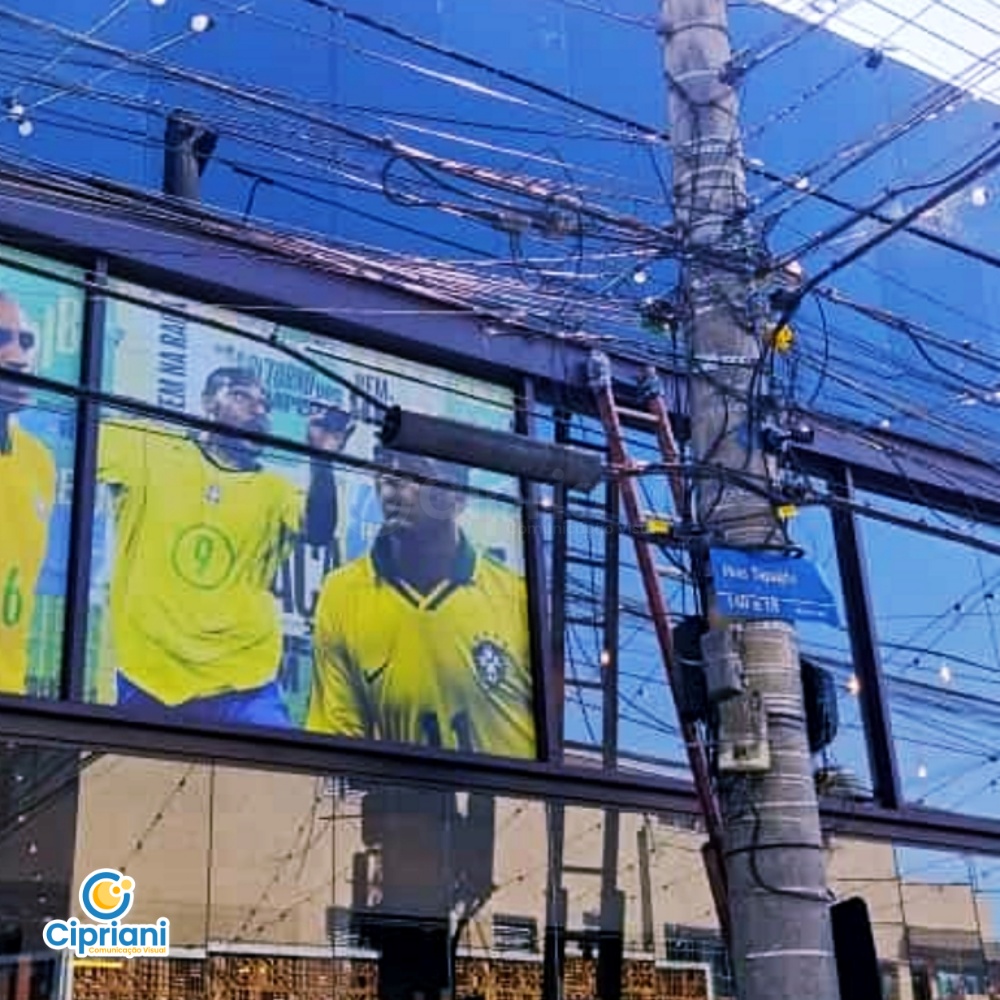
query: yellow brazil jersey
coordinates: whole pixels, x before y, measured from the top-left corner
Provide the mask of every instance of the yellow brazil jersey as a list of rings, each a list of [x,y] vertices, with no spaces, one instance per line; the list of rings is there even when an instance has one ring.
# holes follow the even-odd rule
[[[112,487],[116,532],[110,604],[111,628],[117,666],[132,683],[163,703],[173,705],[195,698],[256,688],[273,680],[280,662],[282,641],[278,609],[269,588],[274,575],[288,551],[293,533],[300,531],[304,505],[303,493],[282,477],[262,469],[231,470],[216,464],[192,438],[157,426],[105,420],[99,435],[98,479]]]
[[[376,540],[372,553],[327,576],[317,607],[314,640],[314,673],[308,727],[317,732],[365,737],[521,758],[536,756],[526,594],[522,579],[500,564],[476,553],[463,537],[452,577],[422,595],[398,577],[385,539]]]
[[[0,693],[25,694],[28,668],[28,646],[35,605],[35,588],[46,554],[49,519],[54,501],[56,484],[56,467],[51,453],[38,439],[11,422],[5,448],[0,448],[0,491],[3,527],[0,531]]]

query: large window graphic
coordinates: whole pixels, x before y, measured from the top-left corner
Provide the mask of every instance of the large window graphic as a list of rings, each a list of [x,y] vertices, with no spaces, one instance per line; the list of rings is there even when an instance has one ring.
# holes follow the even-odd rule
[[[72,383],[78,381],[83,295],[79,286],[58,280],[60,276],[76,280],[83,275],[0,247],[0,494],[2,498],[3,528],[0,532],[0,693],[53,697],[59,694],[70,514],[71,478],[74,456],[75,409],[69,399],[18,380],[19,374]],[[44,277],[17,267],[18,263],[45,270],[53,277]]]
[[[307,335],[161,297],[148,307],[132,300],[155,295],[127,286],[129,300],[110,299],[104,359],[104,388],[144,406],[104,411],[100,425],[94,571],[91,590],[92,642],[85,687],[90,700],[114,704],[137,716],[213,725],[259,725],[528,758],[536,754],[521,520],[516,483],[506,477],[381,450],[377,433],[383,407],[393,404],[496,428],[511,428],[514,398],[508,390]],[[235,321],[250,335],[279,338],[292,354],[234,332]],[[512,503],[469,495],[469,486],[510,497]],[[336,379],[310,368],[295,352],[322,364]]]

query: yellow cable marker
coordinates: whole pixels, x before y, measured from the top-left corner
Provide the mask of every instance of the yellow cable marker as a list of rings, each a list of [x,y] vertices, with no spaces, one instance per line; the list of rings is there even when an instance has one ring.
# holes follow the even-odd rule
[[[772,342],[775,351],[779,353],[786,353],[791,350],[797,337],[789,325],[784,325],[773,333]]]

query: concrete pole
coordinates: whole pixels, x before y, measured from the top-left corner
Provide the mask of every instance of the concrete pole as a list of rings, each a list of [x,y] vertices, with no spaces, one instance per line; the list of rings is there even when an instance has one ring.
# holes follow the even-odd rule
[[[690,405],[693,455],[703,473],[697,480],[696,511],[713,544],[748,547],[779,544],[783,537],[770,501],[726,476],[727,471],[762,482],[771,470],[753,431],[759,411],[747,402],[760,391],[761,328],[751,307],[750,263],[755,246],[746,219],[747,200],[736,94],[723,73],[731,59],[726,0],[661,0],[673,156],[674,214],[687,251],[683,275],[691,348]],[[759,694],[766,718],[771,763],[762,774],[727,774],[719,778],[731,929],[731,953],[740,1000],[835,1000],[839,997],[829,920],[829,904],[817,801],[808,746],[796,638],[790,624],[768,621],[745,622],[734,628],[710,609],[711,629],[731,631],[739,653],[745,690]]]

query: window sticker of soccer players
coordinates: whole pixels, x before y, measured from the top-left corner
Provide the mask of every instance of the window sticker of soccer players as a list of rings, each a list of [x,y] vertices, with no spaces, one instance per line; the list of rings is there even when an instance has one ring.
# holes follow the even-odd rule
[[[84,294],[74,280],[83,277],[78,270],[0,246],[0,510],[4,516],[0,538],[0,693],[58,698],[63,666],[63,631],[75,432],[75,407],[69,398],[41,391],[3,373],[19,372],[75,385],[79,377],[79,354]],[[16,263],[28,263],[33,270],[22,270]]]
[[[372,738],[496,756],[532,758],[536,753],[527,599],[524,579],[476,548],[461,526],[469,470],[419,456],[401,454],[381,447],[375,449],[376,487],[382,510],[382,525],[369,552],[330,574],[323,583],[314,624],[314,671],[307,727],[314,732]],[[517,515],[498,506],[497,517]],[[413,475],[447,484],[421,483]]]
[[[0,533],[0,693],[23,694],[27,691],[30,633],[34,617],[36,589],[47,549],[50,517],[56,494],[56,463],[51,450],[36,436],[21,426],[18,414],[31,403],[32,391],[26,385],[3,377],[4,372],[30,373],[34,371],[38,335],[24,315],[18,302],[6,293],[0,291],[0,494],[3,498],[3,529]]]
[[[282,628],[270,584],[296,537],[303,534],[311,544],[325,544],[335,533],[336,507],[333,474],[327,461],[312,462],[307,491],[267,463],[260,444],[230,432],[266,433],[269,429],[269,396],[256,375],[245,367],[217,367],[208,374],[201,394],[205,417],[220,429],[203,433],[163,424],[150,425],[117,418],[104,418],[99,439],[98,479],[111,489],[115,544],[109,601],[111,641],[117,672],[117,705],[142,718],[195,723],[289,727],[293,723],[276,679],[282,658]],[[305,429],[309,444],[332,455],[343,447],[350,435],[349,423],[315,411]]]

